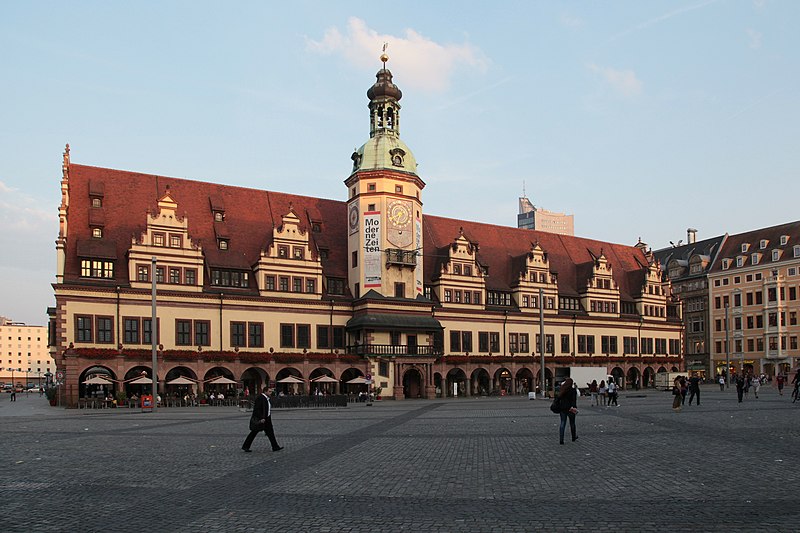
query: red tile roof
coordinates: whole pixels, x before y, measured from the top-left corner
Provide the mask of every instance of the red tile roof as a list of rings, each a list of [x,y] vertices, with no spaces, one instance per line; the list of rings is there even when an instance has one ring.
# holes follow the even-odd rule
[[[146,229],[146,212],[157,213],[158,200],[168,191],[178,205],[177,215],[188,217],[188,232],[193,241],[201,244],[209,265],[245,270],[257,262],[261,251],[272,242],[273,228],[282,224],[282,217],[292,209],[299,217],[303,231],[311,231],[310,221],[321,222],[320,231],[309,233],[314,245],[329,252],[322,264],[325,276],[346,278],[348,261],[347,246],[347,219],[345,202],[204,182],[73,164],[69,165],[70,205],[65,280],[78,280],[80,273],[78,242],[95,242],[91,245],[82,244],[81,252],[91,249],[102,249],[107,257],[116,246],[117,267],[115,273],[117,283],[127,283],[129,276],[125,259],[132,238],[139,238]],[[479,244],[478,261],[489,268],[487,289],[508,290],[517,279],[525,255],[537,241],[548,256],[551,271],[557,273],[560,294],[577,297],[578,287],[584,285],[594,259],[604,253],[610,264],[624,301],[639,293],[646,259],[642,251],[634,247],[542,232],[427,215],[423,218],[424,236],[424,276],[426,284],[431,281],[449,245],[458,237],[461,227],[466,238]],[[90,193],[103,190],[102,215],[93,214],[91,220],[104,220],[103,239],[99,241],[91,238],[90,217],[91,208]],[[221,233],[230,239],[228,251],[217,250],[216,239]],[[215,224],[211,208],[222,209],[224,205],[225,222]]]

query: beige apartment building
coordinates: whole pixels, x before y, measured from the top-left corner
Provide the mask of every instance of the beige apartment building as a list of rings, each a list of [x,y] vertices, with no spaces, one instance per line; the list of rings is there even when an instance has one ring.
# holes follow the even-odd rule
[[[340,201],[74,164],[68,146],[63,159],[55,292],[56,304],[51,317],[53,353],[64,378],[61,396],[72,407],[90,390],[84,382],[93,376],[106,376],[118,391],[138,392],[135,378],[152,375],[152,344],[156,344],[158,391],[168,396],[177,390],[174,379],[190,380],[199,394],[207,391],[213,378],[224,377],[252,391],[267,383],[287,393],[347,393],[373,386],[383,398],[424,398],[494,394],[528,394],[545,376],[548,387],[571,366],[600,366],[624,385],[652,386],[655,373],[683,368],[680,315],[656,260],[643,246],[630,246],[423,214],[423,182],[413,153],[400,138],[402,94],[384,65],[368,92],[369,139],[351,155],[352,169],[345,177]],[[157,321],[151,320],[153,284],[156,288]]]
[[[726,365],[730,364],[731,373],[751,372],[773,376],[780,372],[786,374],[799,366],[800,360],[798,315],[800,310],[800,221],[776,226],[728,236],[709,275],[712,330],[712,354],[715,371],[724,375]]]
[[[528,198],[523,196],[519,198],[519,212],[517,218],[517,228],[528,229],[573,236],[574,234],[574,215],[550,211],[534,206]]]
[[[50,354],[48,346],[47,328],[43,326],[34,326],[13,321],[5,317],[0,317],[0,381],[5,385],[13,385],[26,388],[29,384],[37,386],[46,384],[55,369],[55,363]]]

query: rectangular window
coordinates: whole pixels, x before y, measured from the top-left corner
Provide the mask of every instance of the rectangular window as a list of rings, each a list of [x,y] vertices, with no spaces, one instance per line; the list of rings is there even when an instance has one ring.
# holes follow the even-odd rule
[[[248,344],[249,347],[263,347],[264,343],[263,334],[263,322],[249,322],[248,325],[248,337],[249,335]]]
[[[274,291],[276,287],[275,280],[276,282],[276,280],[275,276],[271,275],[266,275],[265,278],[265,290],[270,291]]]
[[[137,281],[142,282],[150,282],[149,270],[149,266],[141,265],[137,265]]]
[[[191,346],[191,334],[192,324],[191,320],[176,319],[175,334],[175,344],[179,346]]]
[[[346,335],[346,330],[344,326],[333,326],[333,348],[339,349],[345,347]]]
[[[278,248],[278,257],[281,258],[288,258],[289,256],[289,247],[285,245],[279,245]]]
[[[327,290],[328,294],[339,295],[344,295],[345,284],[343,279],[337,278],[328,278],[327,283]]]
[[[151,345],[152,343],[152,318],[142,318],[142,344]]]
[[[307,349],[311,347],[310,329],[310,325],[306,324],[298,324],[296,328],[297,330],[297,348],[305,348]]]
[[[140,344],[139,323],[139,318],[124,318],[123,321],[123,336],[123,341],[125,345]]]
[[[397,331],[391,331],[390,334],[390,344],[393,346],[400,346],[402,343],[402,336],[401,332]]]
[[[570,353],[570,336],[566,334],[562,334],[560,338],[561,338],[561,353]]]
[[[481,353],[487,353],[489,350],[489,336],[488,332],[479,332],[479,346],[478,351]]]
[[[500,334],[497,332],[489,332],[489,351],[492,353],[499,353],[500,343]]]
[[[316,280],[313,278],[306,278],[306,293],[307,293],[311,294],[316,293]]]
[[[210,321],[196,320],[194,321],[195,335],[195,345],[200,346],[210,346]]]
[[[162,265],[161,267],[157,266],[156,269],[156,282],[159,283],[164,283],[165,279],[165,269]]]
[[[192,286],[197,284],[197,279],[196,272],[198,272],[194,269],[186,269],[185,272],[185,283],[186,285],[190,285]]]
[[[509,345],[509,350],[511,354],[519,353],[518,337],[518,333],[509,333],[509,340],[508,338]]]
[[[294,348],[294,324],[280,324],[280,347],[285,348]]]
[[[327,326],[317,325],[317,349],[327,349],[331,348],[330,341],[330,328]]]
[[[180,284],[181,282],[181,272],[179,268],[170,268],[169,271],[169,283],[174,284]]]
[[[469,291],[464,291],[464,303],[467,304],[471,304],[471,292]]]
[[[473,350],[472,341],[472,331],[463,331],[462,334],[462,347],[463,351],[467,352],[471,352]]]
[[[452,298],[452,291],[449,289],[445,289],[444,292],[444,301],[447,303],[451,302]]]
[[[400,298],[404,298],[405,296],[405,283],[397,282],[394,285],[394,293],[395,297]]]
[[[293,246],[292,248],[293,258],[297,260],[300,260],[304,259],[304,252],[302,247],[300,246]]]
[[[763,303],[763,293],[760,291],[759,291],[755,293],[756,303],[756,305],[762,305]]]
[[[459,331],[450,331],[450,352],[461,352],[461,336]]]
[[[100,316],[95,319],[97,324],[97,340],[98,344],[110,344],[114,342],[114,331],[113,329],[114,319],[107,316]]]
[[[245,341],[245,322],[230,322],[230,333],[231,337],[230,340],[231,346],[236,347],[242,347],[246,346]]]
[[[477,305],[480,305],[481,303],[481,292],[476,291],[474,292],[473,293],[473,303]]]
[[[525,354],[530,353],[529,338],[529,333],[520,333],[520,353]]]
[[[759,314],[760,315],[756,315],[756,328],[760,329],[763,328],[763,315]]]
[[[83,316],[79,315],[75,317],[76,342],[90,343],[93,342],[93,336],[92,332],[93,320],[93,316]]]
[[[279,279],[279,290],[283,292],[288,292],[289,290],[289,277],[285,276],[281,276]]]
[[[736,307],[741,307],[741,294],[737,293],[732,296],[734,296],[733,301],[733,306]]]
[[[292,292],[294,292],[299,293],[303,291],[303,286],[304,278],[294,277],[292,280],[293,288]]]

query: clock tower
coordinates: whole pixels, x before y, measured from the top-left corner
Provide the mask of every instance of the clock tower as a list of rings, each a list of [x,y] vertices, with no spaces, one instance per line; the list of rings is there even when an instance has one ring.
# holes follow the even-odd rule
[[[383,66],[376,75],[378,81],[367,91],[370,122],[370,139],[352,154],[353,165],[351,174],[345,181],[348,191],[348,282],[354,297],[359,298],[372,290],[384,297],[393,298],[414,298],[423,294],[422,259],[422,211],[421,192],[425,185],[417,174],[417,165],[413,154],[400,138],[400,101],[402,93],[392,80],[392,73],[385,67],[389,57],[384,53],[381,57]]]

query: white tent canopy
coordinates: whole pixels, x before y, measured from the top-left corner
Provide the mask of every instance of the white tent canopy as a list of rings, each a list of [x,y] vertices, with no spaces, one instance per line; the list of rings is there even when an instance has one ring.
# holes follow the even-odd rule
[[[134,385],[151,385],[153,382],[152,378],[144,376],[137,378],[127,383]]]
[[[83,382],[83,384],[88,385],[110,385],[114,383],[109,379],[105,378],[95,375]]]
[[[288,376],[288,377],[281,379],[276,382],[280,383],[304,383],[304,381],[294,376]]]
[[[367,380],[363,377],[359,376],[346,382],[348,384],[366,384]]]
[[[339,383],[337,382],[339,381],[332,377],[325,375],[323,375],[318,377],[311,380],[312,382],[319,383]]]
[[[183,376],[179,377],[165,383],[168,385],[194,385],[195,381],[192,380]]]
[[[237,384],[237,381],[232,380],[224,376],[220,376],[218,377],[212,378],[207,382],[210,384],[226,384],[228,385],[233,384]]]

